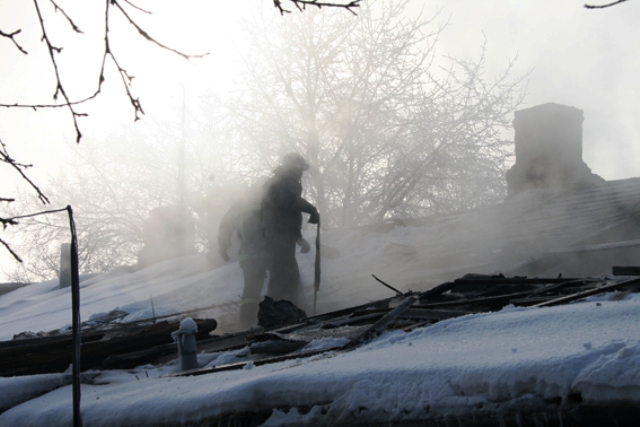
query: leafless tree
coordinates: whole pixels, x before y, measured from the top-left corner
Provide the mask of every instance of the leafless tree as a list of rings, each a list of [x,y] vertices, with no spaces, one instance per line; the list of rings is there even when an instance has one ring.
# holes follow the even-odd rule
[[[122,19],[143,39],[160,48],[174,53],[187,60],[199,58],[206,54],[188,54],[167,45],[156,35],[152,34],[140,24],[140,16],[152,13],[140,7],[131,0],[105,0],[97,10],[102,17],[103,29],[103,39],[88,47],[87,54],[99,52],[100,64],[94,77],[95,86],[89,92],[73,97],[69,94],[74,92],[73,83],[69,83],[69,77],[60,65],[60,56],[65,46],[57,44],[55,40],[60,34],[56,26],[61,21],[66,24],[68,31],[77,36],[83,36],[82,23],[76,19],[72,2],[65,5],[56,0],[32,0],[33,9],[31,17],[37,24],[40,30],[40,41],[44,43],[51,68],[43,74],[53,76],[54,82],[52,102],[23,103],[19,101],[9,102],[0,99],[0,107],[10,109],[22,109],[36,111],[47,109],[66,109],[69,114],[70,124],[74,127],[76,141],[80,142],[82,135],[79,119],[88,115],[82,109],[83,105],[101,95],[107,74],[106,67],[113,66],[121,82],[126,98],[132,108],[134,121],[140,119],[144,112],[141,101],[134,91],[133,84],[134,76],[129,73],[119,54],[114,50],[112,40],[122,29],[111,24],[115,18]],[[274,0],[274,6],[282,15],[291,11],[287,3],[301,11],[308,7],[315,8],[339,8],[352,12],[359,7],[360,0],[344,2],[334,1],[323,2],[318,0]],[[15,159],[10,155],[6,143],[0,139],[0,163],[18,173],[30,186],[41,203],[45,204],[50,201],[37,185],[27,177],[27,170],[32,165]],[[12,44],[21,55],[30,55],[22,39],[22,28],[13,27],[8,29],[0,27],[0,41],[5,40]],[[0,220],[3,230],[17,223],[15,219],[5,214],[0,214]],[[20,262],[20,257],[11,247],[5,239],[0,238],[0,245],[6,249]],[[0,202],[4,208],[16,199],[14,197],[0,197]],[[6,14],[8,8],[4,2]]]
[[[164,128],[164,138],[156,138],[157,134],[143,137],[134,128],[116,138],[113,133],[107,141],[86,140],[79,147],[71,143],[62,147],[68,150],[66,157],[70,168],[44,183],[43,188],[54,204],[58,199],[73,204],[79,240],[79,266],[84,273],[103,272],[118,266],[136,263],[136,255],[142,246],[142,226],[151,208],[175,201],[176,187],[175,177],[177,172],[175,143],[168,138],[175,135],[175,130]],[[54,278],[59,268],[60,244],[68,240],[68,231],[64,216],[53,215],[22,219],[19,227],[14,227],[6,231],[16,251],[26,257],[23,263],[5,267],[5,273],[14,281],[39,281]],[[17,197],[16,209],[31,211],[39,210],[36,202],[22,191]]]
[[[184,124],[181,112],[177,111],[172,120],[147,119],[142,126],[125,126],[106,135],[100,141],[90,136],[80,145],[70,143],[64,146],[68,151],[65,156],[70,167],[54,178],[44,183],[43,188],[53,202],[63,200],[73,205],[79,238],[79,265],[84,273],[106,272],[119,266],[136,264],[138,253],[143,246],[143,228],[151,210],[163,206],[184,206],[185,214],[193,216],[198,224],[196,242],[198,249],[203,252],[208,239],[205,217],[210,194],[226,212],[230,203],[225,203],[223,197],[238,187],[229,188],[233,183],[242,182],[242,177],[230,175],[234,165],[226,162],[224,146],[228,136],[220,124],[224,122],[219,101],[210,93],[189,101]],[[60,244],[68,240],[65,216],[52,216],[22,219],[21,226],[7,230],[16,251],[25,255],[25,262],[5,267],[4,271],[12,280],[25,282],[55,278],[58,271]],[[18,206],[28,206],[29,212],[38,209],[37,203],[20,193],[17,198]],[[181,174],[181,161],[186,164],[186,174]]]
[[[306,156],[312,164],[307,189],[324,215],[324,225],[345,227],[379,221],[386,218],[423,215],[453,208],[470,208],[503,196],[505,161],[511,154],[512,144],[501,137],[501,131],[510,126],[510,115],[521,100],[520,79],[511,78],[511,65],[492,81],[484,75],[484,55],[475,60],[442,59],[436,55],[435,47],[444,26],[422,16],[409,18],[404,14],[408,1],[368,3],[361,10],[357,19],[314,13],[300,15],[274,28],[260,22],[249,23],[255,50],[246,53],[247,76],[242,90],[232,104],[237,129],[236,152],[260,174],[275,166],[283,153],[294,149]]]

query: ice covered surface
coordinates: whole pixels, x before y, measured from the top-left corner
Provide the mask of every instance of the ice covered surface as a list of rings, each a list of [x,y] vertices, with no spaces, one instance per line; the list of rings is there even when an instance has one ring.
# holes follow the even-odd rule
[[[194,377],[163,377],[180,369],[176,362],[160,367],[144,366],[128,371],[99,372],[91,384],[83,384],[81,408],[85,427],[129,425],[179,425],[242,411],[265,411],[270,415],[265,425],[321,425],[329,420],[336,422],[420,419],[439,416],[489,413],[516,406],[535,409],[579,394],[586,404],[640,403],[640,295],[614,293],[559,307],[543,308],[507,308],[497,313],[470,315],[445,321],[409,332],[389,332],[363,347],[347,353],[330,352],[307,358]],[[151,295],[156,316],[189,310],[197,307],[237,302],[242,290],[242,273],[235,262],[208,272],[200,255],[165,262],[134,273],[121,268],[108,274],[81,278],[82,319],[97,318],[117,308],[130,313],[125,321],[152,317]],[[437,227],[395,227],[385,232],[340,231],[326,233],[322,242],[340,251],[340,256],[324,259],[320,303],[324,309],[355,305],[393,295],[369,276],[373,273],[404,290],[411,282],[432,285],[419,279],[428,272],[419,269],[441,230]],[[11,408],[0,415],[0,426],[68,426],[72,421],[71,387],[62,375],[0,378],[0,404]],[[60,329],[70,324],[70,291],[57,289],[56,281],[27,286],[0,297],[0,339],[10,339],[15,332]],[[200,366],[217,366],[243,360],[248,350],[238,350],[197,355]],[[298,255],[303,279],[310,297],[314,252]],[[311,343],[300,351],[341,346],[345,340],[325,339]]]

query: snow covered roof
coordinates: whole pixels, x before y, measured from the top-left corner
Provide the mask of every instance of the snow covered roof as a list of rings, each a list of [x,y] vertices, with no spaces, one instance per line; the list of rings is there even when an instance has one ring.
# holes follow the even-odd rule
[[[446,425],[453,422],[462,425],[633,425],[640,412],[640,343],[637,336],[637,321],[640,317],[640,294],[618,293],[594,296],[577,303],[544,308],[508,307],[499,312],[472,314],[441,321],[429,327],[390,331],[351,351],[338,351],[346,339],[324,338],[313,341],[296,352],[316,352],[314,356],[292,358],[265,364],[252,363],[249,348],[199,353],[198,360],[206,375],[174,376],[179,367],[175,362],[159,366],[145,365],[130,370],[89,372],[83,375],[81,411],[84,426],[123,426],[250,425],[277,426],[317,425],[412,425]],[[0,425],[66,426],[71,424],[71,395],[68,374],[53,374],[36,376],[0,378],[0,411]],[[245,360],[240,370],[216,369]]]
[[[625,418],[639,414],[640,347],[636,331],[640,312],[639,295],[616,292],[557,307],[509,307],[496,313],[470,314],[407,331],[388,331],[369,343],[348,352],[324,351],[312,356],[258,366],[247,362],[242,369],[189,377],[168,377],[177,371],[176,362],[158,366],[144,365],[125,371],[97,371],[84,375],[82,410],[85,426],[146,425],[188,425],[236,420],[247,413],[264,425],[351,425],[357,423],[453,420],[467,416],[481,418],[536,416],[568,420],[583,417],[593,408],[616,408],[616,423],[625,425]],[[612,265],[633,265],[638,258],[637,216],[640,199],[640,179],[609,182],[595,189],[569,194],[553,193],[543,190],[526,192],[496,206],[374,228],[323,231],[323,279],[318,297],[319,314],[393,297],[393,293],[370,277],[373,273],[402,291],[423,291],[467,273],[495,274],[579,277],[610,274]],[[103,275],[81,277],[81,319],[97,320],[115,309],[129,314],[121,320],[127,322],[193,311],[218,320],[220,333],[236,331],[237,302],[242,291],[242,273],[236,262],[208,271],[203,256],[198,255],[166,261],[139,271],[122,268]],[[12,408],[0,414],[0,425],[68,426],[71,415],[71,391],[64,373],[0,379],[0,409]],[[59,289],[56,280],[20,288],[0,296],[0,338],[7,340],[19,332],[63,329],[71,323],[69,289]],[[202,367],[226,365],[243,360],[249,350],[245,347],[205,352],[198,355]],[[297,255],[308,300],[313,292],[313,252]],[[297,351],[316,351],[345,344],[328,337],[313,340]],[[314,230],[304,231],[310,239]]]

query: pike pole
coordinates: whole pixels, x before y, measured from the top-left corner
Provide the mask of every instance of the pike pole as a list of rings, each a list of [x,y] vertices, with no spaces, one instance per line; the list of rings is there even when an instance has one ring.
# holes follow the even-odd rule
[[[313,315],[316,315],[317,299],[317,295],[319,290],[321,274],[321,267],[320,244],[320,219],[318,219],[317,228],[317,232],[315,244],[316,252],[315,258],[314,281],[314,288],[313,311]]]

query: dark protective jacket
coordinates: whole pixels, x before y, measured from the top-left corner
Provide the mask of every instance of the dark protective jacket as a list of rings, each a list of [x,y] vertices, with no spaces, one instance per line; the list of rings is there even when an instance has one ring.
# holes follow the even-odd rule
[[[301,173],[287,168],[283,166],[279,166],[274,172],[274,176],[265,183],[265,194],[262,203],[262,224],[264,228],[273,227],[290,230],[301,238],[302,212],[311,214],[317,209],[302,197]]]
[[[218,243],[220,248],[226,251],[231,245],[231,239],[234,231],[236,231],[241,244],[239,252],[239,260],[241,261],[252,258],[265,256],[267,251],[264,236],[262,232],[260,207],[260,203],[250,203],[245,201],[234,204],[229,210],[220,222],[218,233]]]

